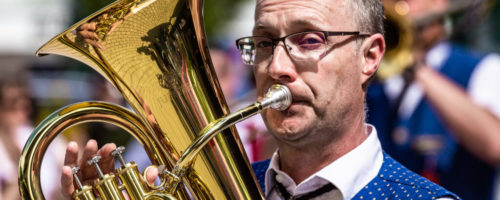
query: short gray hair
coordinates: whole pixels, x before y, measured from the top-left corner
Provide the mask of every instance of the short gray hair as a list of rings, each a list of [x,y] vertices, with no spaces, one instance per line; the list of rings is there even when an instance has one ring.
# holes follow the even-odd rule
[[[360,32],[366,32],[371,34],[378,33],[384,34],[384,8],[381,0],[347,0],[351,1],[351,5],[353,8],[356,22],[360,28]]]

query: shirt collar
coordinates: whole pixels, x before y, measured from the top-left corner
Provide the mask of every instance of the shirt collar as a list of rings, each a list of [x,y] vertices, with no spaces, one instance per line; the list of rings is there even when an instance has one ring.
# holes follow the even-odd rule
[[[266,173],[265,181],[266,195],[267,197],[274,185],[275,180],[273,176],[276,174],[285,180],[282,182],[289,191],[295,190],[296,194],[306,193],[316,189],[321,186],[329,182],[335,185],[340,191],[345,199],[351,199],[366,185],[374,178],[376,177],[382,165],[383,159],[382,149],[378,138],[376,129],[372,125],[366,124],[368,136],[359,146],[354,149],[311,176],[298,185],[296,185],[290,177],[280,170],[279,165],[279,157],[277,152],[274,153],[271,159],[270,165]]]

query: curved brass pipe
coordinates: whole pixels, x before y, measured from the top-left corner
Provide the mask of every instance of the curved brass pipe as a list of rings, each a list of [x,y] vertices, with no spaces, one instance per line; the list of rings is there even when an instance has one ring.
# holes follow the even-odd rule
[[[39,179],[41,162],[48,146],[57,134],[72,126],[82,123],[89,122],[105,122],[119,126],[141,141],[145,148],[152,150],[156,150],[158,142],[147,140],[152,138],[149,134],[146,127],[135,114],[120,106],[103,102],[81,102],[60,109],[52,114],[41,123],[30,137],[23,151],[20,163],[19,176],[21,196],[25,199],[44,199],[41,189]],[[122,168],[128,168],[131,170],[121,170],[125,177],[131,177],[122,179],[123,184],[132,183],[125,186],[129,188],[129,193],[138,199],[162,198],[175,199],[172,195],[176,193],[177,186],[185,174],[185,172],[203,147],[216,136],[216,134],[241,121],[261,112],[265,108],[272,108],[282,110],[286,109],[291,103],[291,93],[287,87],[280,85],[273,85],[265,97],[251,105],[227,116],[216,120],[211,123],[202,130],[200,136],[187,149],[183,155],[177,162],[171,175],[165,185],[166,190],[155,190],[151,192],[144,192],[146,189],[139,178],[135,177],[136,166],[129,167],[136,164],[125,164]],[[112,192],[100,191],[105,194],[122,194],[113,181],[115,175],[106,175],[103,181],[112,186],[104,187]],[[83,187],[76,191],[75,195],[79,200],[79,195],[86,200],[95,199],[92,195],[92,188],[87,187]],[[119,197],[115,195],[111,195],[103,199],[115,199]],[[160,155],[159,151],[152,151],[152,155]],[[165,164],[167,161],[160,160],[158,164]],[[139,186],[132,187],[134,184],[138,184]]]
[[[254,103],[231,114],[222,118],[213,121],[202,130],[200,135],[186,150],[182,156],[175,165],[172,173],[173,177],[167,186],[167,193],[173,193],[177,187],[179,181],[178,177],[182,177],[189,166],[191,162],[193,162],[195,157],[209,141],[213,139],[219,132],[235,124],[259,113],[266,108],[270,108],[282,111],[288,108],[291,104],[292,98],[290,90],[284,85],[275,84],[271,86],[263,99],[259,100]]]
[[[24,199],[44,199],[41,189],[39,179],[41,162],[46,150],[51,142],[59,133],[72,126],[86,122],[105,122],[113,124],[122,128],[131,134],[141,142],[145,147],[149,149],[155,154],[161,154],[157,150],[156,142],[150,140],[149,133],[142,131],[147,129],[138,117],[128,110],[120,106],[103,102],[82,102],[76,104],[70,105],[60,109],[49,116],[33,131],[39,134],[33,134],[29,137],[22,154],[20,162],[19,175],[19,182],[21,197]],[[157,161],[152,161],[163,165],[166,162],[159,157]]]

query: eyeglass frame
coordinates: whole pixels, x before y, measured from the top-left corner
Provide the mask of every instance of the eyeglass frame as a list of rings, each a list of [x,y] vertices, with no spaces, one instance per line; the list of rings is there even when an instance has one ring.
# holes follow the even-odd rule
[[[290,53],[285,42],[285,39],[291,36],[299,34],[310,33],[320,32],[324,34],[325,36],[325,41],[329,40],[328,39],[328,36],[345,36],[349,35],[360,36],[364,37],[372,35],[372,34],[367,33],[363,33],[359,31],[304,31],[300,32],[292,33],[283,37],[279,38],[272,38],[265,36],[250,36],[242,37],[236,40],[236,46],[239,51],[239,47],[238,42],[243,39],[249,38],[260,37],[270,39],[272,43],[271,56],[274,54],[274,49],[278,46],[279,42],[283,42],[284,46],[285,44],[285,50],[290,57]],[[240,53],[241,54],[241,50]]]

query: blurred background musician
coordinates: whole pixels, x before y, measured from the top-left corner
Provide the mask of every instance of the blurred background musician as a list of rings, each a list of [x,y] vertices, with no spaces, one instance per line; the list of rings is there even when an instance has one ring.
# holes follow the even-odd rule
[[[367,120],[380,129],[379,135],[387,152],[406,166],[416,172],[454,192],[464,199],[492,199],[494,168],[500,164],[500,78],[500,55],[479,53],[457,44],[450,40],[450,24],[445,16],[457,10],[473,10],[474,6],[489,3],[484,1],[430,0],[391,0],[390,3],[405,14],[405,18],[413,25],[414,43],[412,48],[413,64],[402,73],[376,82],[369,90],[367,98],[369,108]],[[463,26],[469,28],[474,24]]]

